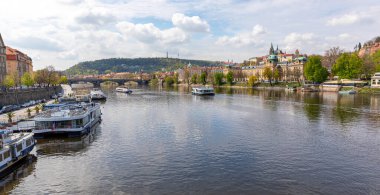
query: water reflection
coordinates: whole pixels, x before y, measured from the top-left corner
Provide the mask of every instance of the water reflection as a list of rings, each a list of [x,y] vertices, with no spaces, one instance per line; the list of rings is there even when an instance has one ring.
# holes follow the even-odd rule
[[[30,175],[34,172],[37,159],[37,157],[31,154],[30,154],[27,158],[15,166],[13,171],[7,176],[1,179],[0,182],[0,193],[3,194],[8,194],[8,192],[16,188],[19,183],[20,183],[22,179]]]
[[[77,154],[79,152],[84,152],[83,149],[84,149],[92,143],[96,138],[100,132],[100,127],[94,127],[89,134],[82,136],[84,137],[66,138],[56,138],[42,139],[38,139],[38,143],[36,147],[37,154],[42,156],[45,155],[61,155],[65,156],[68,155],[68,156]]]

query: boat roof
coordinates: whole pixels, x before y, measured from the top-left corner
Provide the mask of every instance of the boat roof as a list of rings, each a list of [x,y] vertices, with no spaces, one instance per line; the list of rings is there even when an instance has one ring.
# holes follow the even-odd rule
[[[62,106],[57,108],[44,111],[37,115],[34,119],[36,121],[57,121],[70,120],[83,118],[86,113],[90,110],[92,110],[97,107],[99,107],[99,104],[94,103],[90,103],[86,104],[80,103],[82,104],[74,104]]]

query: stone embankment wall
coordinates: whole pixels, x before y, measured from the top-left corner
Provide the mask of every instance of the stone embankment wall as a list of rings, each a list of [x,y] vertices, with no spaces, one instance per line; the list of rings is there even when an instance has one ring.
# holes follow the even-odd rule
[[[29,101],[34,100],[39,100],[44,99],[48,100],[53,95],[61,92],[62,90],[63,89],[59,86],[55,86],[57,87],[36,88],[27,89],[19,90],[4,92],[5,91],[0,92],[0,107],[7,105],[11,105],[13,104],[15,105],[22,104]]]

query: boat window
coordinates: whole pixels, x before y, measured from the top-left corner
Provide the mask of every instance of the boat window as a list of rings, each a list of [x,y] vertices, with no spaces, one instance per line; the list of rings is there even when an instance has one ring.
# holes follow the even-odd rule
[[[26,142],[26,146],[30,146],[31,144],[31,139],[27,139]]]
[[[48,129],[52,128],[52,122],[44,122],[36,121],[35,125],[36,123],[36,129]]]
[[[83,125],[83,120],[82,119],[79,119],[75,120],[75,126],[78,127],[84,126]]]
[[[20,144],[17,144],[17,152],[20,152],[22,149],[22,143],[18,143]]]
[[[376,80],[374,78],[372,81],[372,84],[376,84]]]
[[[3,161],[3,155],[0,155],[0,161]]]
[[[71,120],[67,121],[59,121],[55,122],[55,128],[71,128]]]
[[[4,155],[4,159],[8,159],[6,158],[10,157],[10,151],[9,150],[7,151],[2,155]]]

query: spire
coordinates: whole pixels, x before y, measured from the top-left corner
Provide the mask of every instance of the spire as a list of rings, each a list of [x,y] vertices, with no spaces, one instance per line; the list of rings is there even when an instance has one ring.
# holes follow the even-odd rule
[[[272,42],[271,45],[269,52],[269,55],[273,55],[274,54],[274,50]]]

